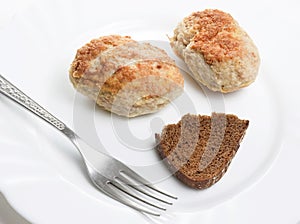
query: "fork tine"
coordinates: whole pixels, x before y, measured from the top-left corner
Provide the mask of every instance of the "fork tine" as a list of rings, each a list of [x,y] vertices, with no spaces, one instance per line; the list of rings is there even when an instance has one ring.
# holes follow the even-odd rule
[[[170,205],[174,204],[172,203],[157,197],[152,194],[147,192],[147,191],[143,189],[145,188],[137,187],[136,185],[128,183],[131,182],[126,178],[123,176],[119,176],[115,178],[120,181],[124,184],[125,184],[130,187],[139,192],[142,194],[143,194],[151,198],[166,204]]]
[[[115,181],[114,182],[110,182],[107,184],[110,184],[116,188],[121,191],[125,194],[136,200],[146,204],[150,206],[161,210],[166,211],[166,208],[161,207],[154,204],[146,200],[139,197],[132,193],[122,185],[119,183]]]
[[[154,216],[155,216],[159,217],[161,214],[157,212],[155,212],[149,209],[145,209],[144,207],[146,206],[140,207],[142,206],[137,205],[137,203],[131,203],[133,202],[132,200],[128,200],[128,196],[125,196],[120,194],[120,190],[111,188],[110,186],[106,185],[105,187],[103,186],[100,188],[99,188],[103,193],[117,201],[139,212],[140,212]]]
[[[177,200],[178,198],[160,190],[155,187],[148,181],[132,170],[128,168],[126,170],[124,169],[120,171],[120,173],[134,180],[156,192],[173,199]]]

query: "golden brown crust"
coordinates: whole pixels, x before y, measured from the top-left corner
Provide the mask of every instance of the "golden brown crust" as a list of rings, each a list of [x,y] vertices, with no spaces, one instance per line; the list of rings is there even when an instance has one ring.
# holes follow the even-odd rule
[[[140,43],[131,39],[127,36],[123,37],[116,35],[101,37],[92,41],[79,49],[70,70],[70,79],[74,87],[80,92],[97,102],[97,104],[107,110],[123,116],[132,117],[144,114],[156,112],[182,93],[184,81],[179,69],[165,51],[147,43]]]
[[[140,62],[122,67],[115,72],[113,76],[109,77],[102,86],[98,96],[97,103],[103,106],[107,109],[120,115],[131,117],[143,114],[155,112],[156,111],[164,106],[179,95],[183,89],[183,79],[177,67],[173,64],[167,64],[162,62],[149,60],[149,61]]]
[[[184,82],[182,76],[177,67],[173,64],[168,64],[163,62],[155,61],[151,61],[149,60],[145,62],[139,62],[133,65],[126,66],[122,67],[115,72],[114,75],[107,79],[101,89],[103,91],[108,91],[112,94],[116,94],[122,89],[129,83],[137,79],[142,79],[146,81],[144,78],[151,77],[157,77],[162,79],[169,80],[166,82],[171,82],[179,88],[183,88]],[[163,94],[164,91],[170,91],[163,86],[153,86],[152,92],[157,94],[159,93]]]
[[[130,36],[111,35],[109,36],[105,36],[97,38],[99,39],[94,39],[89,42],[91,43],[88,43],[78,50],[74,60],[71,65],[70,72],[69,70],[70,75],[74,78],[81,78],[82,76],[87,70],[90,66],[90,64],[91,60],[95,59],[100,53],[106,50],[110,47],[118,46],[133,41]]]
[[[254,82],[258,73],[260,62],[259,53],[254,43],[248,35],[233,18],[230,14],[221,11],[216,9],[207,9],[203,11],[195,12],[185,18],[179,23],[174,31],[174,36],[170,39],[170,43],[175,53],[183,59],[189,68],[196,81],[206,86],[213,91],[231,92],[247,86]]]
[[[188,17],[187,16],[184,20],[185,23],[192,27],[192,28],[196,34],[192,40],[193,44],[192,44],[191,48],[202,53],[207,63],[211,64],[215,61],[220,62],[237,57],[241,57],[243,53],[243,49],[240,48],[243,44],[239,34],[240,30],[237,28],[237,24],[230,14],[217,10],[208,9],[203,11],[194,13]]]

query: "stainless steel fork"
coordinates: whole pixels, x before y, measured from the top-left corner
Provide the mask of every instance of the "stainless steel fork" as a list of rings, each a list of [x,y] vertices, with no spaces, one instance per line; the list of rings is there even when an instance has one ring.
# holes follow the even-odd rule
[[[76,133],[69,128],[61,121],[55,117],[8,81],[0,74],[0,92],[7,97],[25,108],[53,126],[70,139],[74,146],[77,148],[81,155],[86,166],[89,176],[96,187],[110,197],[140,212],[155,216],[160,216],[167,206],[172,205],[172,201],[177,199],[177,198],[161,191],[120,161],[115,159],[110,156],[96,150],[83,141]]]

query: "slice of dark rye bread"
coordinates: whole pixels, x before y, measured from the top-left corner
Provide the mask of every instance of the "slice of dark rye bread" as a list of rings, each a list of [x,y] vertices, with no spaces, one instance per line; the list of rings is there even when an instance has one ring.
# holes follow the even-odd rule
[[[237,151],[248,127],[249,121],[240,119],[236,116],[231,114],[212,113],[212,116],[200,115],[193,115],[187,114],[176,124],[171,124],[164,127],[161,135],[156,134],[157,149],[160,156],[164,161],[171,172],[181,181],[185,184],[193,188],[200,189],[208,188],[214,184],[224,175]]]

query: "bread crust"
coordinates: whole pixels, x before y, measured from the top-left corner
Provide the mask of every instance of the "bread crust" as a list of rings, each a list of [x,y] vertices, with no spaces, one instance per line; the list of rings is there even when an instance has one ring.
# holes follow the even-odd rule
[[[199,83],[203,84],[213,91],[227,92],[231,92],[247,86],[254,82],[258,73],[260,60],[257,48],[249,36],[239,25],[230,14],[218,10],[208,9],[200,12],[195,12],[185,18],[179,23],[174,31],[174,36],[170,39],[170,43],[175,53],[185,61],[193,74],[193,76]]]
[[[199,189],[204,189],[209,187],[216,183],[223,177],[240,146],[241,141],[249,124],[249,121],[239,119],[234,115],[226,115],[213,113],[212,117],[197,115],[185,115],[178,124],[168,125],[163,130],[161,135],[156,133],[155,137],[157,146],[156,147],[159,155],[173,175],[186,185],[192,188]],[[187,120],[194,121],[189,124],[191,128],[183,127],[182,121]],[[191,133],[183,133],[193,129],[195,122],[199,124]],[[213,127],[211,122],[214,122],[217,127],[213,132],[211,128]],[[220,145],[215,144],[220,136],[222,137]],[[232,137],[232,142],[227,142],[231,139]],[[223,129],[224,133],[219,131]],[[190,142],[196,139],[194,143]],[[194,135],[190,139],[190,135]],[[189,148],[185,147],[189,144]],[[229,130],[233,128],[236,130]],[[214,141],[209,143],[210,140]],[[188,128],[189,130],[183,130]],[[207,158],[211,156],[208,160]]]
[[[111,35],[95,39],[78,50],[69,72],[70,79],[76,89],[80,92],[97,102],[97,104],[107,110],[123,116],[132,117],[155,112],[163,107],[182,93],[184,82],[182,75],[172,59],[163,50],[146,43],[140,43],[133,40],[128,36]]]

